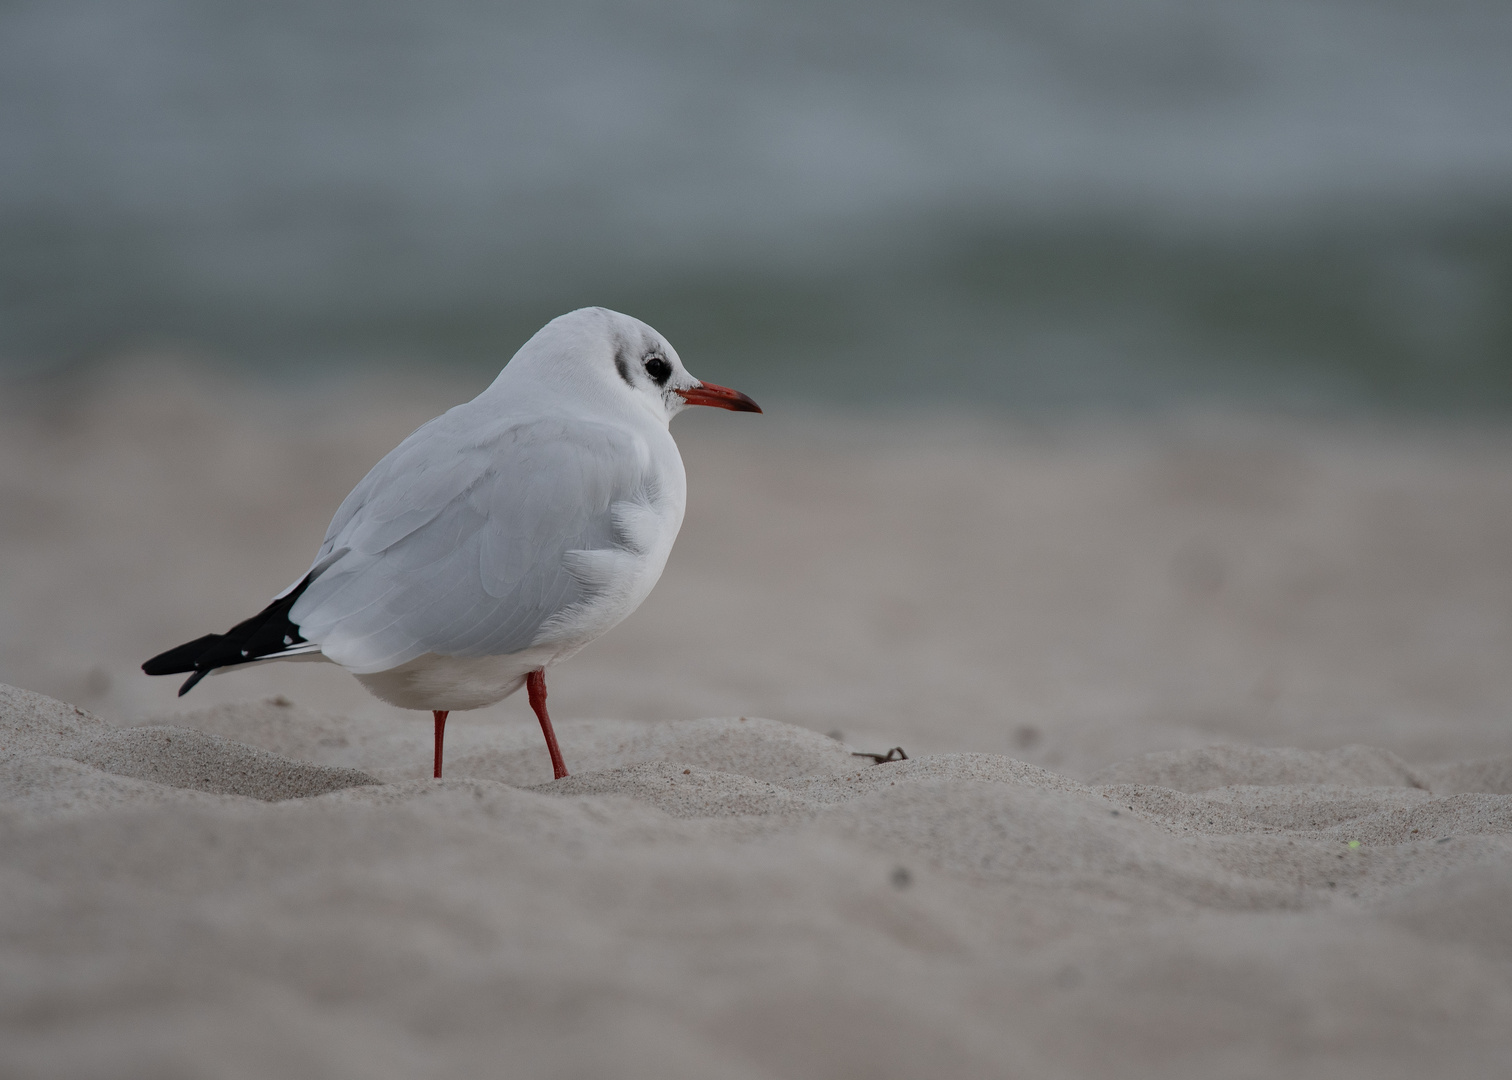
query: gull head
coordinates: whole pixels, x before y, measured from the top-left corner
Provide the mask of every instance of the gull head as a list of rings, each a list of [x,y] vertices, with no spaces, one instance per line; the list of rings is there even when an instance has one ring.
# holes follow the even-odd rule
[[[730,410],[761,413],[760,407],[743,393],[699,380],[687,371],[675,350],[659,332],[638,319],[597,306],[577,310],[555,318],[532,337],[508,363],[494,385],[519,391],[527,383],[552,393],[567,395],[581,407],[607,410],[617,414],[645,412],[664,425],[689,405],[703,405]]]

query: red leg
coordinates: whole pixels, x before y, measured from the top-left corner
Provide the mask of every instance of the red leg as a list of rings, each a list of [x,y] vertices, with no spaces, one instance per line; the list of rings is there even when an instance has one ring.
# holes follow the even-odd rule
[[[449,714],[449,710],[433,710],[434,724],[434,778],[438,779],[442,778],[442,752],[445,722]]]
[[[554,779],[561,779],[569,775],[562,758],[546,707],[546,688],[543,669],[527,674],[526,683],[530,704],[540,722],[554,770]]]

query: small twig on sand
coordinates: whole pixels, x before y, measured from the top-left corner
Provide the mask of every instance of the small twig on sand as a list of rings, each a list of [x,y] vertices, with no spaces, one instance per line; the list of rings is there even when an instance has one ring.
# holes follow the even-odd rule
[[[880,764],[898,761],[908,760],[908,756],[901,746],[895,746],[883,754],[868,752],[852,752],[852,756],[871,757],[874,764]]]

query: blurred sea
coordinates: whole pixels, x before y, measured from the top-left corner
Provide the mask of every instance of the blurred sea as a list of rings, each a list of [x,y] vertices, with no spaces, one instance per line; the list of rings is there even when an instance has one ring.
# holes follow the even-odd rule
[[[279,377],[358,366],[442,364],[494,369],[544,320],[592,302],[637,314],[668,334],[693,371],[764,398],[895,403],[960,400],[1024,410],[1210,402],[1296,410],[1512,414],[1512,5],[1496,0],[1031,0],[1015,3],[590,2],[107,0],[7,0],[0,4],[0,373],[59,373],[146,349],[188,350]]]

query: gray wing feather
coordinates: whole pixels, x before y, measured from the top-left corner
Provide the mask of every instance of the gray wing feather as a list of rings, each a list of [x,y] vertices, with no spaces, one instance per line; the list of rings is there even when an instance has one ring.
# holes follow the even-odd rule
[[[307,639],[320,642],[326,655],[359,673],[386,670],[428,652],[457,656],[502,655],[534,645],[552,616],[589,597],[568,553],[619,548],[615,505],[635,501],[646,486],[647,451],[632,435],[604,426],[549,419],[512,424],[502,421],[480,436],[474,419],[452,412],[418,430],[371,471],[336,512],[317,561],[327,563],[289,613]]]

